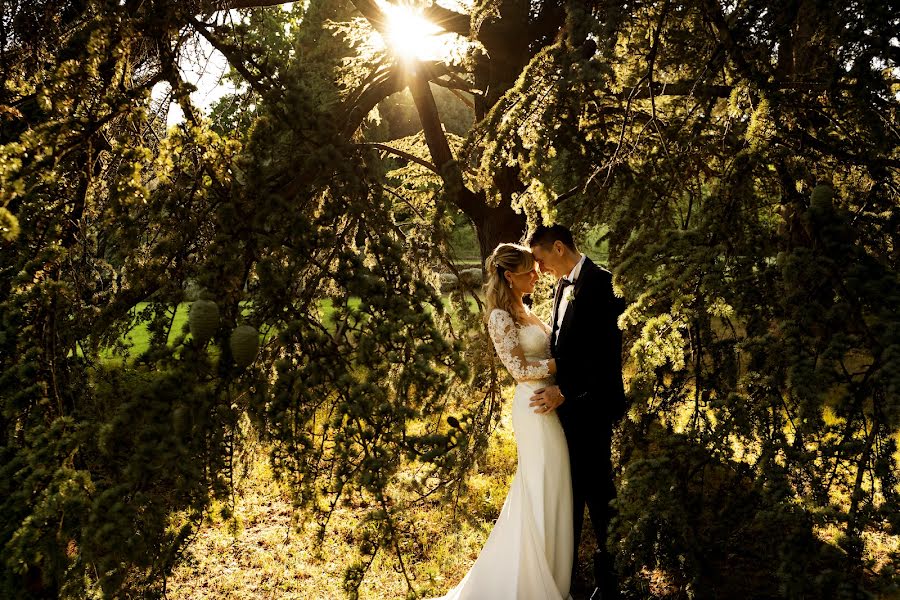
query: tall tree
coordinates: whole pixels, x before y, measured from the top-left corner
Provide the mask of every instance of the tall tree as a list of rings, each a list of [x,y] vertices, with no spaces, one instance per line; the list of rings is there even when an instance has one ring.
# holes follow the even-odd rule
[[[385,5],[366,1],[294,3],[288,11],[267,0],[183,1],[6,1],[0,23],[0,375],[4,590],[79,597],[160,592],[191,531],[214,497],[227,499],[228,475],[244,414],[270,439],[276,465],[325,532],[331,511],[343,499],[360,507],[359,562],[347,575],[351,594],[378,552],[393,552],[403,573],[404,509],[437,492],[452,495],[481,446],[497,405],[483,338],[468,338],[444,312],[423,265],[454,206],[476,225],[483,255],[498,241],[517,239],[530,219],[605,226],[617,285],[631,304],[622,321],[630,344],[632,412],[621,433],[619,518],[610,541],[636,594],[663,580],[684,594],[737,596],[754,580],[765,597],[851,596],[893,585],[892,573],[870,561],[873,534],[897,535],[898,327],[898,7],[889,2],[649,2],[476,1],[465,14],[430,3],[421,12],[472,45],[464,58],[404,64],[372,41],[386,26]],[[247,111],[209,124],[192,105],[178,66],[180,54],[198,35],[222,51],[246,88]],[[410,93],[424,131],[400,140],[368,139],[364,123],[374,107],[403,88]],[[197,282],[220,309],[212,344],[170,328],[186,282]],[[452,88],[472,104],[476,123],[463,137],[447,133],[431,86]],[[259,358],[247,368],[228,340],[234,326],[248,324],[265,333]],[[187,118],[167,134],[149,92],[158,82],[168,84]],[[140,323],[149,330],[150,348],[132,361],[121,337]],[[397,476],[413,464],[424,467],[417,480]],[[398,215],[413,215],[421,229],[402,227]],[[446,411],[471,413],[447,427]]]
[[[531,3],[518,0],[499,2],[491,0],[473,5],[470,13],[457,12],[432,3],[410,3],[405,7],[430,21],[467,48],[463,56],[451,54],[426,60],[402,55],[388,43],[364,54],[362,74],[342,98],[342,103],[335,115],[347,140],[357,136],[366,117],[377,105],[393,94],[407,89],[411,93],[424,134],[422,142],[430,158],[426,167],[442,181],[442,193],[433,200],[462,211],[475,227],[484,259],[499,242],[520,240],[526,230],[526,219],[517,199],[529,186],[517,164],[504,165],[503,170],[484,173],[482,179],[467,177],[472,171],[462,148],[454,151],[434,98],[432,85],[448,88],[470,97],[475,121],[482,121],[513,86],[529,62],[544,49],[565,36],[567,11],[564,2]],[[356,38],[378,35],[390,41],[393,13],[374,0],[359,0],[352,3],[365,22],[355,22],[346,31]],[[228,27],[218,27],[209,40],[223,51],[241,45],[227,40],[242,39],[240,32]],[[243,53],[230,52],[240,69],[262,60]],[[477,153],[479,141],[471,140]]]

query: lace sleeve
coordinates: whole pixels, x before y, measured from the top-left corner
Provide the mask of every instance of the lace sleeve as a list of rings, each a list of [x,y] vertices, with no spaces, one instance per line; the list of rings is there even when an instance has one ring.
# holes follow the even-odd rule
[[[518,330],[510,314],[504,310],[496,309],[489,316],[488,328],[495,348],[504,365],[516,381],[544,379],[550,377],[549,360],[543,360],[531,361],[527,360],[519,342]]]

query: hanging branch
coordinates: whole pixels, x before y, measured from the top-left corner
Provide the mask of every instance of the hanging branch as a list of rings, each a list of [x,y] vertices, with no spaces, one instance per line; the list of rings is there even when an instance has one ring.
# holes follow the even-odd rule
[[[364,147],[375,148],[401,157],[424,167],[437,174],[440,174],[439,169],[432,163],[406,152],[393,147],[386,144],[373,142],[365,142],[354,144],[358,147]]]

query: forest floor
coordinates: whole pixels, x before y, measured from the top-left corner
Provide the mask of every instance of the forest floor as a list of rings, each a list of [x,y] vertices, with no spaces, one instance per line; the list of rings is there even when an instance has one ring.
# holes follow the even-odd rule
[[[248,453],[246,463],[237,475],[233,519],[222,519],[215,509],[190,544],[184,562],[167,581],[167,597],[171,600],[204,599],[271,599],[337,600],[348,597],[343,587],[345,569],[355,561],[352,533],[360,513],[352,508],[342,508],[333,516],[323,543],[318,548],[315,542],[315,524],[299,524],[288,491],[273,478],[264,447],[256,447]],[[415,544],[405,568],[417,593],[435,597],[445,593],[461,579],[475,560],[501,508],[516,465],[515,443],[508,414],[504,414],[499,427],[492,436],[487,456],[471,479],[465,503],[473,520],[452,519],[447,508],[439,505],[419,510],[414,516],[416,527]],[[376,558],[359,591],[360,600],[406,599],[409,590],[396,559],[383,550]],[[592,550],[593,538],[584,543],[586,554]]]
[[[167,598],[171,600],[239,599],[338,600],[349,597],[344,587],[345,572],[357,559],[352,535],[361,512],[357,507],[341,508],[333,515],[322,545],[315,544],[315,523],[301,524],[286,487],[274,479],[264,446],[249,447],[235,477],[235,492],[232,518],[221,518],[221,506],[214,508],[187,548],[185,559],[167,581]],[[437,597],[452,588],[473,564],[501,508],[516,466],[515,444],[507,407],[497,430],[492,434],[488,452],[471,477],[468,494],[462,500],[472,520],[452,519],[448,509],[436,503],[411,515],[416,531],[406,553],[404,566],[401,570],[395,557],[383,550],[378,554],[359,589],[359,600],[391,600],[409,598],[408,576],[417,597]],[[900,545],[900,537],[874,533],[867,535],[867,553],[876,572],[881,570]],[[654,598],[677,598],[684,597],[671,587],[662,573],[645,573]],[[579,578],[585,586],[589,581],[589,557],[597,545],[587,525],[579,563]],[[825,543],[834,544],[838,531],[817,531],[817,536]],[[900,600],[900,594],[883,595],[877,600]],[[588,594],[575,595],[574,600],[588,600]]]

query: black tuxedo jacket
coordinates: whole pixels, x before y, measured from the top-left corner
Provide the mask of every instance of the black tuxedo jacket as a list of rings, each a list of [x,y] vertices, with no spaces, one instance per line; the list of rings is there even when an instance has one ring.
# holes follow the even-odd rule
[[[625,401],[622,374],[622,336],[616,321],[625,308],[625,301],[613,294],[611,273],[599,267],[589,259],[585,259],[575,285],[555,294],[554,307],[551,325],[551,351],[557,366],[556,382],[565,398],[557,411],[563,425],[570,434],[574,430],[589,430],[603,423],[613,423],[624,415]],[[556,328],[557,313],[562,294],[567,294],[572,290],[573,295],[560,328]]]

